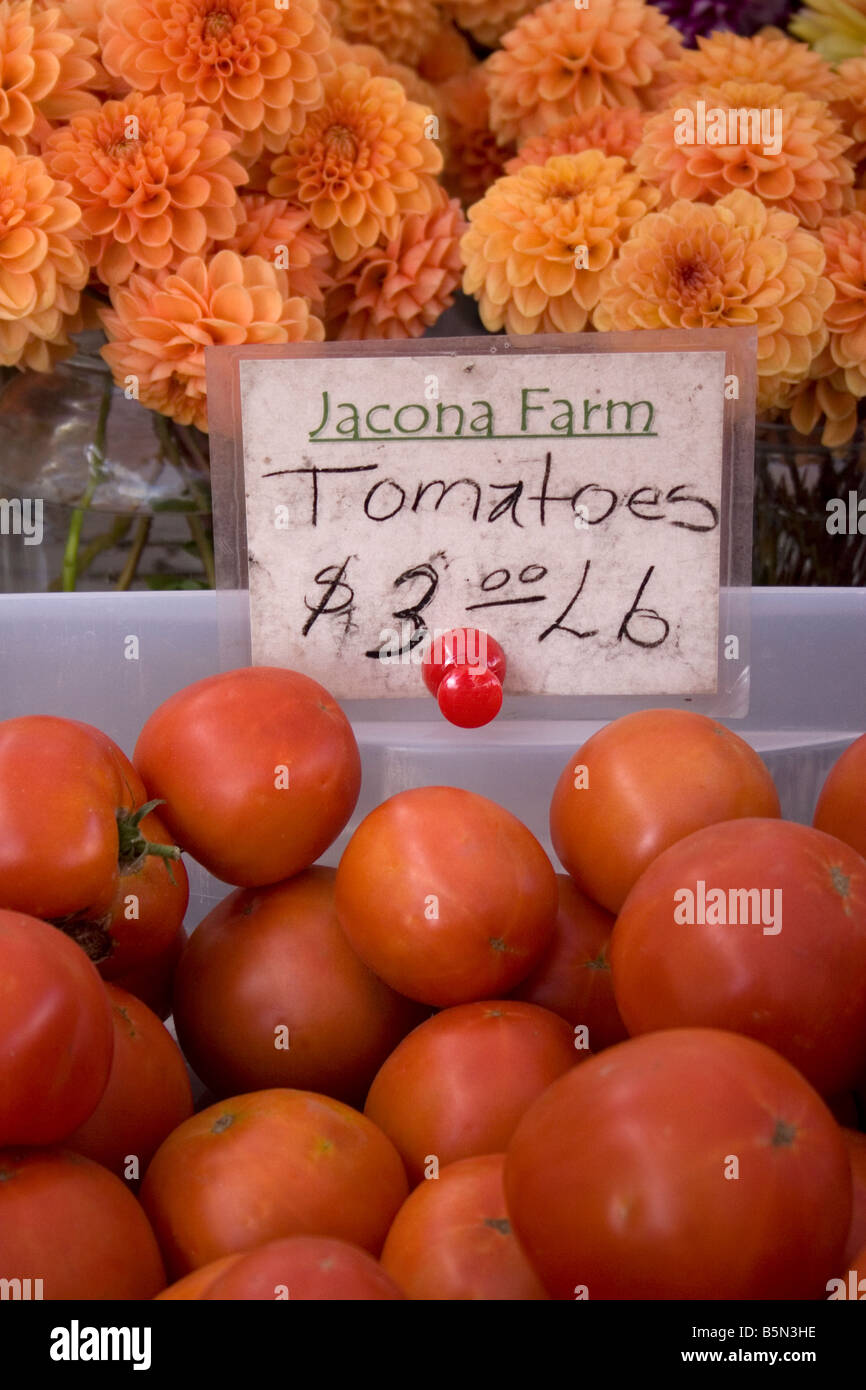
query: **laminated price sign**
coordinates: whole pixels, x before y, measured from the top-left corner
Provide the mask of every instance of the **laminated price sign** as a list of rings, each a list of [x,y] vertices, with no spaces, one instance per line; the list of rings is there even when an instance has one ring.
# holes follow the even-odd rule
[[[494,636],[509,656],[507,693],[560,696],[719,697],[744,675],[743,625],[735,611],[737,586],[750,584],[751,456],[749,426],[754,414],[754,339],[747,333],[730,330],[690,334],[583,335],[577,338],[467,339],[400,344],[300,345],[277,349],[217,349],[208,362],[221,582],[249,590],[252,662],[303,669],[343,699],[419,695],[419,663],[432,638],[454,627],[475,627]]]

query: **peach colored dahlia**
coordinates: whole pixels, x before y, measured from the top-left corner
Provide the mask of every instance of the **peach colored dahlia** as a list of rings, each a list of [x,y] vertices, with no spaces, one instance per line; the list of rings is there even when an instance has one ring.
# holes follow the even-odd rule
[[[69,186],[52,178],[41,158],[17,154],[8,146],[0,144],[0,361],[2,365],[46,371],[71,349],[68,333],[80,330],[80,295],[87,283],[89,268],[80,231],[81,211],[69,196]]]
[[[644,113],[633,108],[614,108],[596,107],[574,115],[550,128],[543,134],[526,141],[506,166],[507,173],[514,173],[527,164],[543,164],[551,155],[575,153],[594,148],[609,156],[619,156],[630,162],[634,153],[641,141],[646,118]]]
[[[845,153],[852,145],[825,102],[770,84],[732,81],[715,88],[704,87],[675,93],[666,109],[648,117],[643,140],[634,156],[634,165],[645,179],[656,182],[663,191],[663,203],[682,198],[698,201],[714,201],[736,188],[748,189],[769,204],[794,213],[809,227],[818,227],[823,219],[851,206],[854,169]],[[781,141],[779,153],[764,153],[769,147],[751,126],[737,129],[732,144],[680,143],[686,111],[693,114],[696,137],[701,108],[706,113],[720,110],[733,113],[767,112],[771,122],[778,120]]]
[[[312,308],[318,312],[324,307],[325,291],[333,283],[329,270],[332,257],[324,235],[309,226],[310,216],[309,210],[292,206],[285,200],[272,198],[266,195],[241,193],[240,208],[244,218],[235,235],[223,245],[243,256],[254,255],[262,257],[286,271],[291,295],[307,297]]]
[[[338,26],[340,34],[353,43],[368,43],[378,48],[388,61],[417,66],[426,47],[435,35],[441,23],[441,15],[434,0],[337,0]]]
[[[849,59],[840,64],[838,71],[838,87],[836,99],[832,102],[832,110],[846,134],[852,137],[854,144],[846,153],[848,158],[855,164],[858,184],[861,184],[866,170],[866,56]]]
[[[396,236],[380,243],[340,266],[335,287],[328,294],[325,320],[329,339],[400,339],[420,337],[453,302],[463,269],[458,242],[467,227],[458,201],[439,189],[435,207],[428,213],[406,215]]]
[[[665,70],[674,90],[704,86],[716,87],[727,81],[766,82],[828,101],[835,95],[838,80],[830,64],[819,54],[775,28],[766,28],[751,37],[744,37],[729,31],[718,31],[697,40],[698,49],[684,49],[679,57],[667,65]]]
[[[438,114],[440,103],[436,88],[432,83],[422,78],[414,68],[402,63],[390,61],[376,45],[350,42],[338,38],[332,41],[331,52],[337,64],[353,63],[365,67],[375,76],[389,77],[401,83],[410,101],[428,106]]]
[[[100,110],[78,116],[52,134],[46,148],[46,161],[55,177],[68,179],[74,197],[83,210],[83,227],[89,235],[88,254],[100,278],[108,285],[121,285],[137,266],[159,270],[234,234],[242,214],[237,205],[236,186],[246,181],[245,170],[230,154],[237,137],[220,128],[218,115],[207,107],[187,107],[181,98],[132,92],[124,100],[107,102]]]
[[[847,388],[845,370],[835,366],[829,344],[814,362],[807,380],[790,388],[785,404],[791,423],[800,434],[808,437],[820,424],[821,428],[821,444],[830,449],[842,447],[850,441],[857,429],[859,398]]]
[[[527,166],[516,174],[502,177],[469,212],[470,228],[460,243],[465,266],[463,289],[478,298],[482,323],[493,333],[505,326],[510,333],[582,332],[598,299],[601,274],[631,229],[658,201],[658,191],[627,168],[625,161],[591,149],[580,154],[551,157],[544,166]]]
[[[300,131],[309,113],[322,104],[322,78],[334,65],[329,52],[330,30],[316,0],[289,0],[286,8],[277,7],[275,0],[104,0],[104,14],[99,30],[103,62],[108,71],[136,89],[181,97],[189,104],[202,103],[211,106],[224,126],[240,135],[239,156],[252,163],[264,148],[282,150],[289,135]]]
[[[598,105],[652,108],[664,88],[663,65],[682,51],[682,38],[657,9],[641,0],[594,0],[586,9],[575,9],[574,0],[550,0],[522,18],[503,38],[503,47],[489,58],[492,125],[501,143],[521,143],[575,113]]]
[[[499,144],[490,126],[490,104],[485,78],[485,65],[478,65],[468,73],[451,78],[439,88],[445,118],[446,142],[445,184],[468,207],[480,199],[504,171],[508,150]]]
[[[440,0],[443,10],[454,19],[461,29],[469,33],[482,44],[488,47],[494,47],[508,30],[522,17],[538,7],[540,0]]]
[[[289,141],[285,154],[275,159],[268,191],[273,196],[310,209],[314,227],[327,231],[335,254],[343,262],[375,244],[381,235],[391,238],[397,234],[400,217],[409,212],[428,212],[434,204],[436,186],[433,176],[441,172],[443,159],[432,135],[433,114],[426,107],[409,101],[402,86],[392,78],[376,77],[361,65],[345,64],[325,80],[325,104],[309,117],[303,131]]]
[[[310,315],[306,299],[290,295],[287,274],[262,258],[222,250],[207,262],[200,256],[188,257],[176,269],[133,275],[127,285],[111,291],[112,307],[101,312],[109,341],[101,351],[119,385],[127,385],[132,378],[142,404],[180,422],[207,430],[205,349],[210,346],[323,340],[324,330],[320,320]]]
[[[55,123],[98,105],[96,97],[87,88],[97,75],[94,60],[96,48],[76,27],[67,24],[61,7],[42,8],[30,0],[0,0],[0,141],[21,154],[37,151]]]
[[[758,405],[764,410],[784,403],[790,385],[804,380],[829,337],[824,318],[835,294],[824,272],[826,257],[819,239],[799,225],[796,216],[768,206],[750,192],[738,189],[712,205],[679,200],[666,210],[650,214],[638,225],[602,279],[599,302],[594,315],[594,325],[602,331],[752,325],[758,332]]]
[[[467,39],[450,20],[441,23],[425,48],[418,63],[418,71],[425,80],[434,84],[443,83],[452,77],[465,73],[477,65],[478,61]]]
[[[830,349],[834,363],[844,371],[846,388],[858,399],[866,396],[866,213],[857,211],[829,222],[821,228],[820,234],[827,256],[827,273],[835,289],[835,300],[827,311],[827,325],[830,330]]]

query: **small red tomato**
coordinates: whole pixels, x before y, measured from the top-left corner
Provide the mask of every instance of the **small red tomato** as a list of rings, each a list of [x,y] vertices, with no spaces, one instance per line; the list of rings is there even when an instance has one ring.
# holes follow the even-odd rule
[[[101,1099],[87,1120],[64,1141],[66,1148],[82,1154],[130,1181],[135,1182],[144,1172],[157,1148],[168,1134],[192,1114],[193,1106],[190,1082],[182,1054],[164,1025],[144,1003],[112,985],[106,985],[114,1022],[114,1051],[108,1082]]]
[[[405,1295],[379,1262],[363,1249],[338,1239],[312,1236],[294,1236],[266,1244],[244,1255],[221,1273],[200,1297],[205,1301],[389,1301],[405,1299]]]
[[[55,928],[26,914],[0,910],[0,1146],[51,1144],[62,1140],[92,1113],[106,1087],[112,1058],[113,1040],[111,1007],[99,973],[77,946]]]
[[[125,973],[162,962],[172,950],[178,933],[181,929],[189,900],[189,884],[186,869],[181,861],[167,862],[155,855],[148,855],[131,871],[119,879],[108,922],[92,924],[86,940],[78,936],[79,944],[84,945],[104,979],[121,983]],[[141,829],[151,844],[171,844],[171,838],[157,813],[152,812],[141,820]]]
[[[506,657],[500,644],[485,631],[472,628],[458,628],[435,636],[422,665],[422,674],[424,682],[431,694],[436,695],[444,675],[455,666],[467,666],[479,671],[489,670],[503,685],[506,673]]]
[[[503,699],[501,682],[490,669],[482,669],[465,666],[455,666],[444,674],[437,691],[437,699],[441,713],[453,725],[463,728],[478,728],[490,723],[499,712]]]
[[[832,835],[850,845],[866,859],[866,733],[846,749],[831,769],[820,793],[813,821],[814,827]]]

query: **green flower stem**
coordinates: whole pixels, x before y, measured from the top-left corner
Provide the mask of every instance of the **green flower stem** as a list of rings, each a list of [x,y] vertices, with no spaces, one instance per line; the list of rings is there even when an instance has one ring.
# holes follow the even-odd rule
[[[75,591],[79,570],[79,551],[84,518],[91,505],[96,489],[103,477],[105,465],[105,445],[108,419],[112,398],[113,382],[110,377],[105,384],[93,443],[89,450],[89,474],[86,489],[79,505],[73,512],[68,531],[61,572],[61,589],[65,592]]]
[[[132,518],[128,516],[119,516],[109,532],[102,533],[92,539],[80,554],[77,566],[77,577],[84,575],[99,555],[104,551],[112,549],[124,539],[132,525]],[[58,591],[62,588],[62,582],[60,578],[51,582],[49,589],[50,593]]]
[[[212,544],[199,517],[191,513],[187,513],[186,517],[189,528],[201,557],[210,588],[216,588],[215,563]]]
[[[147,543],[152,523],[152,516],[145,516],[139,520],[134,534],[132,547],[129,556],[116,586],[117,591],[124,591],[129,589],[135,577],[142,554]]]
[[[210,504],[206,493],[189,473],[181,454],[176,436],[168,419],[160,414],[156,416],[156,429],[164,449],[175,466],[182,474],[198,506],[205,512],[210,512]],[[214,552],[212,542],[199,516],[193,513],[186,513],[187,524],[201,558],[209,586],[216,588]],[[185,445],[195,457],[204,461],[189,432],[184,432],[183,437]]]

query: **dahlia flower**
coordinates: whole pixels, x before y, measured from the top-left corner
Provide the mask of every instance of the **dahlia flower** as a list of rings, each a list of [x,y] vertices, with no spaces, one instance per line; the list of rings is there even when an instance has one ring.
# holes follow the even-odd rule
[[[827,274],[835,289],[835,299],[827,313],[827,325],[830,331],[830,349],[834,363],[843,370],[847,389],[858,399],[866,396],[866,213],[857,211],[830,222],[821,228],[820,234],[827,256]]]
[[[446,141],[445,183],[448,188],[467,208],[484,196],[488,189],[504,171],[508,151],[499,144],[490,126],[490,109],[484,65],[478,65],[467,73],[450,79],[439,88],[445,119]]]
[[[858,184],[862,183],[863,176],[866,171],[866,56],[846,60],[838,67],[838,87],[836,99],[832,104],[832,109],[843,129],[854,140],[854,145],[847,152],[847,156],[856,166]]]
[[[146,406],[178,421],[207,431],[205,349],[210,346],[323,340],[324,330],[320,320],[310,315],[306,299],[290,295],[287,274],[259,256],[244,257],[224,249],[207,262],[200,256],[189,257],[175,269],[133,275],[127,285],[111,291],[112,307],[101,314],[109,341],[101,351],[119,385],[134,383],[138,398]]]
[[[454,19],[461,29],[468,32],[480,43],[493,48],[521,17],[539,7],[539,0],[440,0],[443,10]]]
[[[828,101],[837,93],[838,81],[832,67],[821,55],[777,29],[769,28],[749,37],[723,31],[699,38],[697,48],[686,50],[665,68],[673,90],[703,86],[716,87],[727,81],[770,83]]]
[[[465,266],[463,289],[478,298],[482,322],[492,333],[505,326],[510,333],[579,332],[585,327],[598,298],[601,274],[635,223],[658,203],[658,191],[627,169],[625,161],[591,149],[580,154],[551,157],[544,166],[527,166],[514,175],[503,176],[469,212],[470,228],[460,243]]]
[[[325,292],[332,283],[330,268],[332,258],[325,236],[309,226],[310,216],[309,210],[294,207],[284,200],[245,192],[240,195],[239,206],[243,219],[234,237],[221,244],[220,249],[232,250],[243,256],[260,256],[287,272],[290,296],[301,296],[309,300],[311,308],[318,312],[324,308]]]
[[[422,53],[417,66],[419,73],[423,79],[433,84],[443,83],[453,77],[467,72],[479,63],[467,39],[450,20],[441,23]]]
[[[829,337],[824,318],[835,294],[824,272],[826,257],[819,238],[800,226],[795,215],[768,206],[746,190],[737,190],[711,205],[679,200],[666,210],[650,214],[639,224],[603,277],[594,323],[600,331],[753,325],[758,335],[758,405],[762,410],[783,404],[790,385],[804,380]]]
[[[794,35],[812,46],[832,62],[837,63],[847,58],[861,55],[866,45],[866,0],[810,0],[807,4],[794,15],[789,27]]]
[[[391,78],[375,77],[361,65],[345,64],[325,80],[325,104],[309,117],[301,133],[290,139],[285,154],[275,159],[268,190],[272,197],[284,198],[311,211],[312,225],[327,232],[335,255],[343,262],[375,244],[380,236],[393,237],[398,233],[400,217],[410,212],[428,212],[434,204],[436,185],[433,176],[441,172],[443,160],[432,134],[434,118],[427,108],[409,101],[402,86]]]
[[[353,43],[371,44],[378,48],[388,61],[417,66],[422,54],[439,29],[441,22],[441,15],[434,0],[336,0],[339,34]]]
[[[402,85],[409,100],[429,107],[438,114],[440,106],[437,90],[433,83],[421,77],[415,69],[406,64],[390,61],[376,45],[351,42],[339,38],[332,41],[331,52],[338,66],[349,63],[364,66],[375,76],[392,78]]]
[[[813,364],[808,378],[800,384],[790,388],[784,406],[795,429],[804,436],[809,436],[821,424],[821,444],[830,449],[839,448],[849,442],[856,431],[858,420],[858,397],[847,388],[844,370],[836,366],[828,345]]]
[[[72,194],[83,211],[83,227],[88,236],[87,251],[100,279],[109,285],[122,285],[137,266],[159,270],[234,234],[241,216],[235,188],[246,180],[245,170],[230,154],[237,138],[220,128],[218,116],[208,107],[187,107],[181,98],[132,92],[124,100],[108,102],[94,112],[83,113],[50,135],[44,155],[53,176],[68,180]]]
[[[41,8],[30,0],[0,0],[0,141],[20,154],[38,152],[54,123],[66,120],[75,114],[98,106],[97,97],[86,88],[95,80],[95,47],[77,27],[67,24],[61,7]]]
[[[633,108],[614,108],[596,107],[575,115],[551,127],[543,134],[532,138],[521,145],[516,156],[506,164],[507,173],[514,173],[527,164],[543,164],[551,155],[578,153],[586,149],[598,149],[608,156],[619,156],[630,161],[642,138],[646,114]]]

